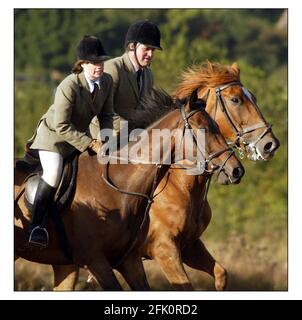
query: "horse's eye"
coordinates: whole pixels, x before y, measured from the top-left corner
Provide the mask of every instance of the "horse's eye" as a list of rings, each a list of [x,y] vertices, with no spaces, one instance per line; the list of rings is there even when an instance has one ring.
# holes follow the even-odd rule
[[[238,104],[240,101],[240,99],[236,97],[232,97],[234,98],[231,98],[231,100],[233,103]]]

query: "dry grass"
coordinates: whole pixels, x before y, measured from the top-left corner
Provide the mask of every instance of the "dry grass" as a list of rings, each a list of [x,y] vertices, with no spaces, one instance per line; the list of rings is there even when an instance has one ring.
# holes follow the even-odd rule
[[[260,291],[287,290],[287,246],[286,241],[277,241],[270,239],[262,239],[256,243],[247,240],[242,236],[234,235],[222,243],[211,241],[206,242],[208,248],[214,257],[227,269],[229,277],[227,290],[246,291]],[[35,290],[40,291],[51,290],[53,281],[52,270],[50,266],[33,263],[20,259],[15,263],[15,290],[20,291]],[[148,279],[152,290],[172,290],[169,284],[162,274],[158,265],[153,261],[145,261],[144,264]],[[186,267],[186,270],[193,285],[196,290],[214,290],[214,283],[212,278],[208,275],[202,272]],[[80,278],[76,288],[78,290],[101,290],[95,283],[87,283],[87,272],[81,269]],[[129,291],[129,288],[121,276],[117,272],[116,274],[124,289]]]

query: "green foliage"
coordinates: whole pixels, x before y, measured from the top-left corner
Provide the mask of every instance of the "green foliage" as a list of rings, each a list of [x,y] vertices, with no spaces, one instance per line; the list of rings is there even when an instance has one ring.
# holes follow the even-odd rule
[[[44,83],[37,84],[37,81],[30,81],[26,82],[16,82],[15,87],[15,124],[14,122],[15,130],[15,156],[23,156],[24,145],[27,139],[29,139],[33,134],[39,119],[43,113],[45,113],[50,105],[52,96],[50,90],[49,86]]]
[[[24,142],[32,136],[38,120],[52,102],[55,85],[54,80],[49,75],[56,71],[63,76],[68,73],[76,58],[75,46],[84,34],[95,34],[101,38],[109,55],[114,56],[122,54],[124,47],[124,38],[129,25],[138,19],[149,19],[160,25],[163,51],[156,51],[152,67],[157,85],[170,92],[175,86],[182,71],[190,65],[207,59],[227,64],[237,61],[241,69],[241,81],[256,96],[260,108],[266,120],[274,125],[273,130],[282,143],[273,160],[264,163],[243,161],[247,173],[239,185],[226,187],[217,185],[211,187],[209,197],[213,212],[213,219],[206,234],[214,239],[223,239],[234,231],[257,237],[274,234],[283,239],[287,229],[287,37],[286,31],[275,27],[284,10],[279,9],[134,9],[26,9],[15,9],[15,155],[22,155]]]

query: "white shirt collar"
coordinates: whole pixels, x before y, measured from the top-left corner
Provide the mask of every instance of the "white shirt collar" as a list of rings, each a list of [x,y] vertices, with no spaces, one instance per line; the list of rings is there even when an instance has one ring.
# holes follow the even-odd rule
[[[100,79],[98,79],[95,81],[89,79],[85,72],[84,70],[84,72],[85,78],[89,86],[89,89],[91,93],[93,92],[94,88],[94,84],[95,82],[98,86],[100,90]]]

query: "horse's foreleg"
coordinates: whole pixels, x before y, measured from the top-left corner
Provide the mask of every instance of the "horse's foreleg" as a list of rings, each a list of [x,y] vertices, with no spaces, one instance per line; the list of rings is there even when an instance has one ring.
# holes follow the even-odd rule
[[[108,261],[105,258],[101,260],[94,261],[88,265],[87,264],[87,268],[93,277],[102,288],[104,290],[108,290],[112,291],[114,290],[119,291],[123,290],[112,270],[112,269]]]
[[[192,268],[200,270],[206,272],[215,278],[215,286],[216,290],[225,290],[227,283],[227,273],[225,269],[216,261],[208,251],[200,239],[198,239],[193,243],[185,247],[182,252],[182,256],[184,263]]]
[[[152,256],[155,261],[160,265],[161,269],[171,285],[172,285],[173,289],[178,290],[193,290],[192,285],[184,269],[183,265],[178,248],[174,242],[170,240],[168,240],[155,245],[152,251]]]
[[[52,265],[52,266],[54,273],[54,291],[71,291],[75,290],[75,286],[78,279],[79,272],[79,268],[75,265]]]
[[[120,265],[117,269],[122,275],[132,290],[150,290],[150,287],[148,283],[142,261],[141,257],[133,256],[128,256]]]

